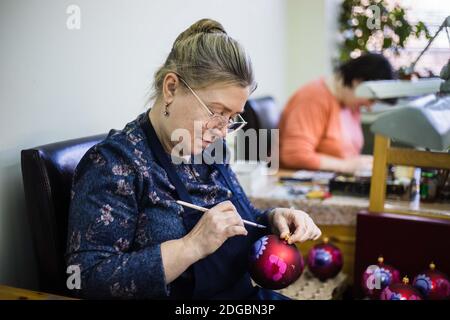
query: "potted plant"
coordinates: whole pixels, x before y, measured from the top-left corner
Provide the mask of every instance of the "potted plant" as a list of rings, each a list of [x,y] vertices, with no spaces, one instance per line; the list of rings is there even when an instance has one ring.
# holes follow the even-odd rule
[[[341,11],[339,17],[339,30],[342,37],[340,45],[339,60],[342,62],[368,51],[373,51],[382,53],[386,50],[392,50],[395,55],[399,55],[408,40],[412,38],[419,38],[423,35],[427,39],[431,38],[429,31],[425,24],[421,20],[414,24],[407,20],[406,11],[397,1],[375,0],[343,0],[341,6]]]

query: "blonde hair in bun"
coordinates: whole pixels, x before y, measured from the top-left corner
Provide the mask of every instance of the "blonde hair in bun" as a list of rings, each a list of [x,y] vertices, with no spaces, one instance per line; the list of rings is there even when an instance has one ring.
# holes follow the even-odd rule
[[[251,61],[244,49],[238,42],[227,34],[223,26],[217,21],[210,19],[201,19],[193,24],[179,35],[173,44],[172,49],[163,65],[155,72],[152,98],[158,98],[161,94],[164,79],[167,73],[174,72],[178,74],[193,88],[203,88],[213,84],[221,83],[237,85],[243,87],[249,86],[252,91],[256,86]]]

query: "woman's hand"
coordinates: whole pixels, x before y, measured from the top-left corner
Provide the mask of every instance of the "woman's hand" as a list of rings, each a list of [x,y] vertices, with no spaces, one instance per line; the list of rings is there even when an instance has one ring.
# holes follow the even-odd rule
[[[244,226],[243,222],[234,205],[229,201],[224,201],[205,212],[199,221],[189,233],[184,238],[186,243],[186,247],[193,251],[198,261],[199,260],[213,253],[229,238],[238,235],[247,235],[247,231]]]
[[[269,220],[273,232],[279,234],[281,239],[286,239],[288,236],[288,243],[291,244],[295,242],[302,242],[308,240],[316,240],[322,235],[320,230],[313,221],[308,214],[300,210],[284,208],[275,208],[269,215]]]
[[[344,160],[344,165],[342,171],[343,172],[355,174],[363,174],[368,172],[370,173],[372,172],[373,162],[373,156],[369,155],[361,155],[357,157]]]
[[[372,172],[373,161],[373,157],[370,155],[363,155],[357,156],[352,158],[342,159],[327,155],[321,153],[320,158],[320,165],[319,169],[326,171],[333,171],[345,173],[356,174],[360,175],[364,174],[365,175]]]

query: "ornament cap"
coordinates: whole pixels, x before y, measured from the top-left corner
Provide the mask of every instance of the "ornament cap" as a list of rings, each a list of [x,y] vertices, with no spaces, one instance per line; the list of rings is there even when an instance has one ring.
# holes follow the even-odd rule
[[[434,262],[431,262],[429,266],[430,270],[435,270],[436,266],[435,266]]]
[[[402,281],[406,286],[409,282],[409,278],[406,276],[404,276],[402,280]]]
[[[330,243],[329,242],[329,238],[325,236],[323,239],[323,242],[326,244]]]
[[[378,260],[377,260],[379,264],[381,264],[385,261],[384,260],[383,256],[380,255],[378,258]]]
[[[289,241],[290,235],[291,234],[287,234],[284,238],[284,241],[287,242]]]

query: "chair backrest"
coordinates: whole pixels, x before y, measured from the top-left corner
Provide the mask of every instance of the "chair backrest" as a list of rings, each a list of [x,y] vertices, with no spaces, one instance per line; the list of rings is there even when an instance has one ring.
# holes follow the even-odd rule
[[[248,100],[244,108],[243,118],[247,121],[247,125],[242,129],[245,131],[251,129],[255,129],[257,133],[257,157],[252,156],[249,150],[251,142],[247,141],[243,141],[245,153],[244,154],[244,159],[238,159],[241,160],[266,160],[264,159],[260,159],[259,154],[260,138],[258,134],[260,129],[268,129],[267,138],[267,148],[269,152],[268,156],[270,156],[271,147],[273,142],[271,138],[271,129],[277,129],[280,117],[280,112],[273,97],[267,96]]]
[[[28,216],[30,222],[38,266],[39,290],[59,294],[68,294],[66,287],[66,272],[64,257],[66,247],[68,214],[73,173],[79,162],[88,149],[105,138],[106,134],[58,142],[21,151],[21,159],[22,173]]]
[[[258,117],[260,125],[260,128],[265,129],[275,129],[278,127],[280,116],[280,112],[273,97],[267,96],[259,98],[249,99],[248,102],[249,106],[254,110]]]

